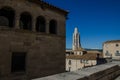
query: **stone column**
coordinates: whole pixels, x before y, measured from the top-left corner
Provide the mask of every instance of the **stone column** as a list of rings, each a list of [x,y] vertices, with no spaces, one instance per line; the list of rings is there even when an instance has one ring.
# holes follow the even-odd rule
[[[36,17],[33,16],[32,21],[32,31],[36,32]]]
[[[14,25],[14,29],[20,29],[19,23],[20,19],[20,13],[17,13],[16,11],[15,17],[15,21],[14,19],[15,24]]]
[[[49,34],[49,20],[46,20],[46,33]]]

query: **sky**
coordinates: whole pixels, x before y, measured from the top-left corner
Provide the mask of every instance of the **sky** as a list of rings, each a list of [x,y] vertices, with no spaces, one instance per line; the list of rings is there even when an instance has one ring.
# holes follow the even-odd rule
[[[73,32],[75,27],[79,27],[78,28],[80,35],[81,44],[83,48],[98,49],[102,49],[102,46],[103,42],[110,40],[120,40],[120,0],[43,0],[48,2],[62,9],[69,11],[68,18],[66,21],[66,48],[72,48],[72,38]]]

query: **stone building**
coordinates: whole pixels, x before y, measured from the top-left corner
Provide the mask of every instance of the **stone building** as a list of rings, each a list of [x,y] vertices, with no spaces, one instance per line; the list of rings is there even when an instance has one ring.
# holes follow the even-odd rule
[[[106,58],[111,58],[116,60],[120,60],[120,40],[110,40],[112,41],[107,41],[103,43],[103,57]]]
[[[66,57],[66,71],[73,71],[81,69],[88,67],[90,67],[96,65],[97,65],[97,54],[100,54],[98,53],[87,53],[81,56],[82,55],[70,55]]]
[[[80,37],[80,33],[79,35],[78,29],[79,28],[75,27],[73,35],[73,39],[72,50],[79,50],[77,49],[81,48]]]
[[[102,55],[101,51],[100,51],[96,49],[87,49],[87,50],[82,48],[81,46],[80,39],[80,35],[77,27],[76,29],[75,27],[73,35],[73,40],[72,49],[70,49],[66,50],[66,71],[74,71],[80,69],[84,69],[82,68],[93,66],[98,64],[102,64],[104,60],[103,58],[102,60]],[[100,57],[98,58],[97,56],[99,53]]]
[[[38,0],[0,0],[0,80],[29,80],[33,78],[41,77],[53,74],[60,73],[65,71],[65,30],[66,22],[65,24],[67,14],[68,12],[42,1]]]

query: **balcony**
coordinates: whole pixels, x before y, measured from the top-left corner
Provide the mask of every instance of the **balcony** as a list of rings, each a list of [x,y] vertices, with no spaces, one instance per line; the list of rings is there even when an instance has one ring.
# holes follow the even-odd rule
[[[105,53],[105,56],[111,56],[111,54],[109,53]]]

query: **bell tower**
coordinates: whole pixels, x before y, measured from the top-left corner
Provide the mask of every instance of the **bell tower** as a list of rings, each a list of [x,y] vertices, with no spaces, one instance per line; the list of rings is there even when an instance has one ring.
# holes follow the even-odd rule
[[[75,50],[79,50],[77,49],[81,48],[80,39],[80,35],[78,31],[78,29],[79,28],[75,27],[73,35],[73,40],[72,49]]]

